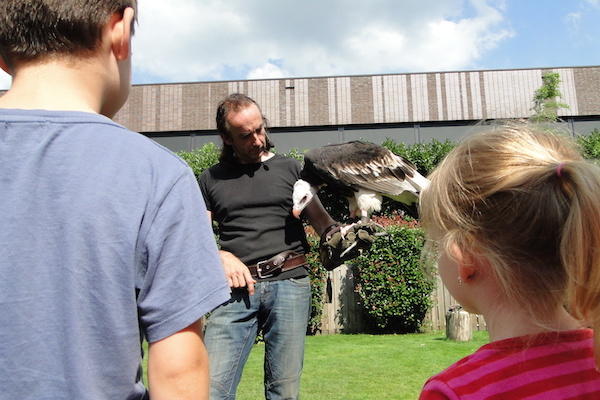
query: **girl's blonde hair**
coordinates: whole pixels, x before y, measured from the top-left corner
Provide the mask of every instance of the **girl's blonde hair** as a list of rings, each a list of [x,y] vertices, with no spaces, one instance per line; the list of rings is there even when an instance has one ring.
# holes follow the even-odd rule
[[[575,317],[588,323],[600,331],[600,168],[584,160],[570,139],[525,125],[510,125],[471,136],[461,143],[449,154],[430,176],[431,184],[421,195],[420,211],[423,225],[429,237],[448,249],[453,243],[463,252],[485,257],[490,263],[496,278],[508,299],[523,307],[538,323],[543,324],[560,305],[565,304]]]

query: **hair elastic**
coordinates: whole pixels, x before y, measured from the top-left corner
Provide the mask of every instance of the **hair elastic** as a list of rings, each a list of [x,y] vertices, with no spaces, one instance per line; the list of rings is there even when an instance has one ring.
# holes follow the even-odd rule
[[[564,165],[563,161],[562,163],[561,161],[556,168],[556,175],[559,177],[563,176],[562,175],[562,169]]]

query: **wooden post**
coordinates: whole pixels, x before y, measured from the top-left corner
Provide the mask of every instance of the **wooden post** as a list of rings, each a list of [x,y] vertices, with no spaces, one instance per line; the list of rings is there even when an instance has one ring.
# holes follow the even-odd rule
[[[327,273],[331,290],[325,294],[325,301],[323,307],[323,313],[321,321],[321,334],[346,333],[359,333],[363,331],[364,327],[364,322],[362,318],[363,312],[359,301],[359,297],[355,290],[354,274],[352,264],[345,264]]]
[[[446,335],[448,339],[461,342],[470,341],[472,338],[472,330],[470,318],[470,314],[466,311],[462,309],[462,306],[451,306],[446,314]]]

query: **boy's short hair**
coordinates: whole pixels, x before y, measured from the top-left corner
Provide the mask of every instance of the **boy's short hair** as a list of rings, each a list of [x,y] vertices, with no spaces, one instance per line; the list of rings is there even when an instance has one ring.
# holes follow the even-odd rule
[[[31,61],[49,55],[84,54],[96,50],[101,40],[102,29],[112,14],[123,11],[128,7],[136,8],[137,0],[1,0],[0,5],[0,55],[11,69],[15,62],[24,61]]]

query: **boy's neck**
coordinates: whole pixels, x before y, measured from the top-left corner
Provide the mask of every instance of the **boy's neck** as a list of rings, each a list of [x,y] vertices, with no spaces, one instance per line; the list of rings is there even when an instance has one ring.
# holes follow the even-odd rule
[[[21,65],[13,76],[13,81],[10,89],[0,99],[0,108],[35,109],[70,111],[81,111],[95,113],[101,113],[102,105],[105,100],[105,73],[102,69],[97,67],[92,58],[88,60],[68,61],[49,60],[44,62],[38,62]]]

